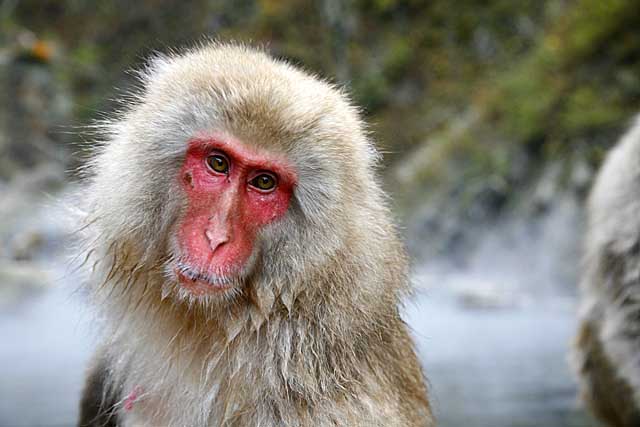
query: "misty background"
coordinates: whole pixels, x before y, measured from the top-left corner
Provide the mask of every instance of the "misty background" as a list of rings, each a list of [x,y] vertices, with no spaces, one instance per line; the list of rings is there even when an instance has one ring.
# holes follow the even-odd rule
[[[597,426],[577,402],[576,386],[566,358],[575,329],[584,199],[604,155],[626,129],[640,105],[640,0],[496,0],[492,1],[404,0],[236,0],[206,1],[152,0],[96,2],[76,0],[1,0],[0,5],[0,393],[0,426],[73,426],[86,362],[96,342],[95,320],[86,304],[81,275],[71,267],[75,229],[71,191],[82,183],[75,170],[87,160],[82,147],[94,138],[84,127],[119,107],[114,100],[136,84],[132,69],[140,68],[150,53],[191,45],[205,36],[262,45],[272,53],[345,87],[361,107],[383,158],[379,169],[412,257],[416,295],[405,308],[430,385],[432,402],[441,427]]]

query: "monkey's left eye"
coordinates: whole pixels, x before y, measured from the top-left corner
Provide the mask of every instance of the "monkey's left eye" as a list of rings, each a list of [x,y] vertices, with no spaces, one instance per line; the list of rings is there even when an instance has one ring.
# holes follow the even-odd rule
[[[224,174],[227,174],[229,170],[229,163],[225,156],[218,154],[211,154],[206,160],[208,165],[213,171]]]
[[[272,191],[277,185],[277,181],[276,177],[270,174],[266,173],[261,173],[248,182],[252,186],[261,191],[266,192]]]

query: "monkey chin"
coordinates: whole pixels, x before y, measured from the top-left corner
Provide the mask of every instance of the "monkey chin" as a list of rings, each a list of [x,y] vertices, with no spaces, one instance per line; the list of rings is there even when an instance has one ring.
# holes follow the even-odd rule
[[[243,292],[248,273],[254,263],[255,256],[251,256],[242,267],[217,268],[213,266],[202,267],[197,263],[189,262],[187,258],[175,256],[172,261],[165,266],[165,273],[168,280],[163,287],[163,299],[171,294],[175,296],[181,301],[186,301],[191,303],[218,304],[228,304],[236,300]]]

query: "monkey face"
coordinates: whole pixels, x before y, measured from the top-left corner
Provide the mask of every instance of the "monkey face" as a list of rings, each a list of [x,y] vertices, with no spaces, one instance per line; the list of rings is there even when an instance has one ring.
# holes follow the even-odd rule
[[[241,282],[240,278],[248,274],[255,259],[257,233],[265,226],[281,218],[287,210],[297,179],[293,167],[283,158],[265,151],[250,147],[234,137],[224,134],[200,135],[189,142],[183,165],[179,173],[183,190],[186,195],[187,208],[177,227],[175,247],[177,252],[173,268],[176,280],[184,288],[194,295],[205,295],[223,293]]]

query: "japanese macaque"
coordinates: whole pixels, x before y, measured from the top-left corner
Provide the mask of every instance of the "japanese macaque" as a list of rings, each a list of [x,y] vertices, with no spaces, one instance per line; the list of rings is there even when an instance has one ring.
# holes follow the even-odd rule
[[[582,284],[581,324],[574,351],[574,363],[580,377],[582,398],[596,416],[610,426],[630,427],[640,425],[640,117],[636,124],[609,154],[597,178],[588,203],[588,227],[586,239],[585,268]]]
[[[340,90],[262,52],[245,46],[210,43],[183,53],[156,57],[141,74],[142,90],[118,117],[105,125],[106,138],[90,167],[92,181],[86,192],[89,264],[95,264],[92,293],[105,321],[105,342],[95,356],[81,405],[80,426],[375,426],[433,426],[424,380],[408,330],[399,314],[399,303],[409,290],[406,258],[374,171],[377,157],[357,110]]]

